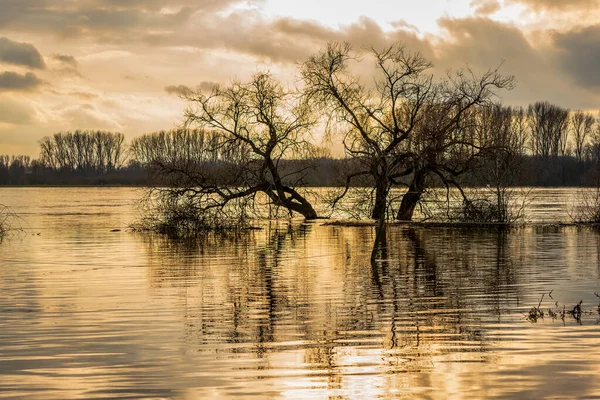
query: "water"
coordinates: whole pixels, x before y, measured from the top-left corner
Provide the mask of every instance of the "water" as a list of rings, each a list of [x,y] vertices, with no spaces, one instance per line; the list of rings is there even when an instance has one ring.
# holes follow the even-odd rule
[[[600,233],[588,228],[535,225],[510,231],[391,227],[387,233],[387,248],[373,265],[370,261],[373,228],[323,226],[321,222],[305,224],[280,222],[242,237],[191,242],[169,240],[162,237],[129,233],[125,228],[136,216],[134,205],[140,191],[127,188],[1,188],[0,203],[8,204],[23,217],[25,232],[0,243],[0,398],[53,399],[82,398],[167,398],[190,399],[219,398],[467,398],[592,398],[600,396],[600,335],[596,293],[599,289]],[[566,220],[573,195],[569,189],[538,189],[527,211],[532,221]],[[547,317],[533,324],[524,316],[550,290],[554,300],[545,297],[543,307],[553,307],[556,300],[570,308],[581,300],[585,312],[580,324],[568,314],[564,321]]]

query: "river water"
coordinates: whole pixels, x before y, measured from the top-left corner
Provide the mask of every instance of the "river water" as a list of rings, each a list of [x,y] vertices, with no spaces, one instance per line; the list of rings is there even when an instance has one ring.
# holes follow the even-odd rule
[[[208,398],[322,399],[421,398],[429,399],[520,398],[600,398],[600,335],[597,291],[600,283],[600,233],[590,228],[535,224],[507,231],[390,226],[385,247],[374,264],[370,262],[373,227],[325,226],[321,223],[279,222],[236,238],[211,238],[201,241],[176,241],[158,236],[130,233],[126,228],[136,217],[135,205],[141,191],[129,188],[1,188],[0,199],[22,217],[23,233],[11,235],[0,243],[0,398],[46,399],[145,398],[203,399]],[[533,222],[566,220],[575,196],[570,189],[536,189],[526,211]],[[581,299],[582,317],[551,318],[547,313],[535,323],[526,318],[530,309],[538,304],[543,294],[542,309],[571,310]]]

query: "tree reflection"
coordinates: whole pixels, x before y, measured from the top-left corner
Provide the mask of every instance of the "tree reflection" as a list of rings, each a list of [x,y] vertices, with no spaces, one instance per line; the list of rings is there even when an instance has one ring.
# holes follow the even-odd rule
[[[158,290],[178,289],[184,305],[182,315],[186,329],[186,342],[202,351],[255,360],[255,369],[283,368],[298,363],[327,377],[327,385],[333,389],[341,387],[344,374],[375,369],[380,372],[423,372],[431,369],[436,361],[448,356],[478,362],[490,361],[486,355],[490,345],[487,332],[490,326],[516,307],[518,300],[513,258],[519,256],[518,240],[507,230],[457,230],[453,229],[388,226],[376,259],[372,262],[370,245],[373,233],[369,227],[348,228],[299,223],[275,223],[262,230],[231,238],[193,243],[154,239],[147,242],[152,287]]]

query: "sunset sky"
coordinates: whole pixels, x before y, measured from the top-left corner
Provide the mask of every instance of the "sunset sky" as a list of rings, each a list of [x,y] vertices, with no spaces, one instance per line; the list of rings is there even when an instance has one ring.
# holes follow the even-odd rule
[[[503,63],[502,72],[516,76],[518,88],[502,95],[504,102],[518,106],[543,99],[573,109],[598,110],[600,102],[600,0],[370,0],[303,0],[0,0],[0,153],[37,155],[39,138],[56,132],[77,129],[100,129],[123,132],[128,139],[145,132],[175,127],[181,119],[184,104],[177,95],[183,87],[208,87],[213,82],[226,82],[234,77],[245,78],[257,70],[269,69],[284,80],[293,82],[296,64],[331,40],[347,40],[357,48],[403,42],[411,49],[421,51],[440,70],[468,65],[480,71]]]

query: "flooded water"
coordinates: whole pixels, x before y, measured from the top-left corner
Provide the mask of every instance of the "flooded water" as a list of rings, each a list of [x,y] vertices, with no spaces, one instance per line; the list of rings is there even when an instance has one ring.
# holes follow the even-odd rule
[[[343,227],[281,222],[240,237],[188,242],[127,232],[126,227],[136,217],[134,204],[140,192],[127,188],[1,188],[0,204],[9,204],[23,219],[24,232],[0,242],[0,398],[46,399],[145,398],[203,399],[208,398],[324,399],[419,398],[600,398],[600,339],[598,303],[600,276],[600,233],[588,228],[536,225],[510,230],[389,227],[385,246],[374,263],[369,260],[374,233],[372,227]],[[566,220],[574,194],[568,189],[539,189],[527,209],[533,222]],[[582,299],[583,314],[579,321],[567,314],[564,320],[547,316],[534,324],[525,317],[545,293],[541,308],[572,309]]]

